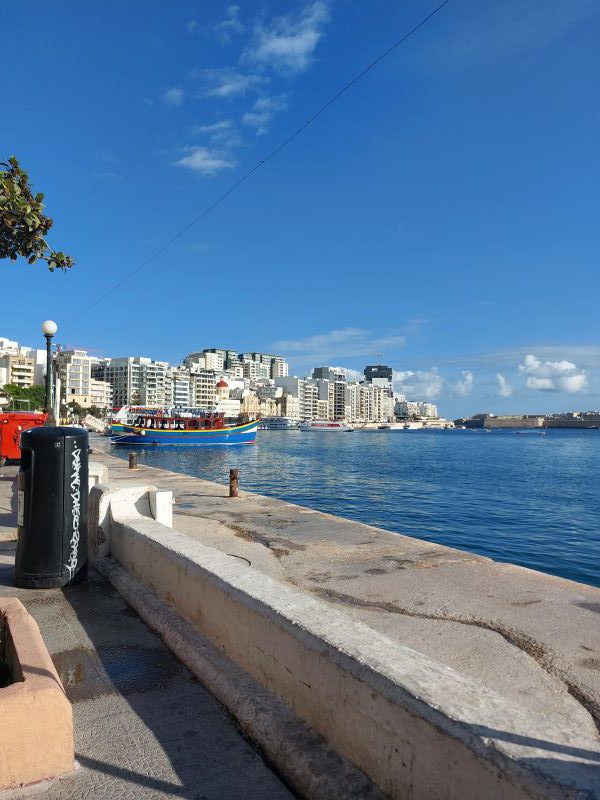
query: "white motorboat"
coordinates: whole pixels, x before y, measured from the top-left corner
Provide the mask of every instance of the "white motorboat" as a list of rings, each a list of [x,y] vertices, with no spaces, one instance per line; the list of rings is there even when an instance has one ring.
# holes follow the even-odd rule
[[[301,431],[334,432],[349,432],[354,431],[354,427],[344,421],[320,420],[316,419],[314,420],[310,420],[300,423],[299,428]]]
[[[265,430],[289,430],[298,428],[298,421],[288,417],[281,416],[277,417],[270,417],[262,418],[259,423],[259,428]]]

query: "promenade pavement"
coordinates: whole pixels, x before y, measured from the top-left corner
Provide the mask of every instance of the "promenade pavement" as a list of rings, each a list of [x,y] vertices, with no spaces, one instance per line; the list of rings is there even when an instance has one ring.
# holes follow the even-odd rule
[[[73,707],[77,768],[73,773],[46,783],[2,794],[3,800],[78,800],[88,798],[107,800],[182,798],[192,800],[290,800],[293,796],[243,736],[230,716],[158,639],[106,580],[92,570],[87,581],[63,590],[26,590],[13,588],[16,523],[15,482],[17,467],[0,468],[0,595],[18,597],[37,622]]]
[[[255,569],[310,593],[407,646],[424,653],[515,702],[545,717],[549,726],[573,723],[600,743],[600,589],[551,576],[376,528],[255,494],[241,492],[238,499],[228,499],[225,485],[142,465],[130,471],[126,462],[109,454],[110,444],[100,436],[93,447],[106,450],[92,457],[108,465],[110,483],[149,484],[174,491],[174,528],[210,546],[249,562]]]

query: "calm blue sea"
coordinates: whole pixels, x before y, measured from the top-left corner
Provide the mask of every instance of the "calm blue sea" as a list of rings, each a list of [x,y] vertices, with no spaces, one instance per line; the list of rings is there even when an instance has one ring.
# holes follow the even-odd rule
[[[256,446],[220,448],[137,448],[142,463],[225,483],[230,467],[240,467],[240,487],[406,534],[600,587],[600,431],[550,430],[544,436],[534,433],[458,431],[361,431],[339,434],[304,433],[297,431],[258,431]],[[114,454],[127,458],[128,448],[112,447]]]

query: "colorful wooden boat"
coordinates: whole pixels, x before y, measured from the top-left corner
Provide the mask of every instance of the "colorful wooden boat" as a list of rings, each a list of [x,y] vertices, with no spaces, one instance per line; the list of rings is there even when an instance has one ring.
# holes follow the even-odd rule
[[[114,444],[138,445],[185,445],[183,446],[254,444],[258,424],[257,420],[235,425],[226,425],[223,414],[215,413],[200,417],[139,416],[131,426],[124,426],[124,433],[111,437]]]

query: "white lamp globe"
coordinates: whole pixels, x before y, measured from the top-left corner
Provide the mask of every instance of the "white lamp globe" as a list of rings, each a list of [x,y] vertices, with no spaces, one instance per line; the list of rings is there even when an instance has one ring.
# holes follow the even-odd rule
[[[47,320],[42,323],[42,331],[45,336],[52,336],[57,333],[58,328],[57,324],[51,320]]]

